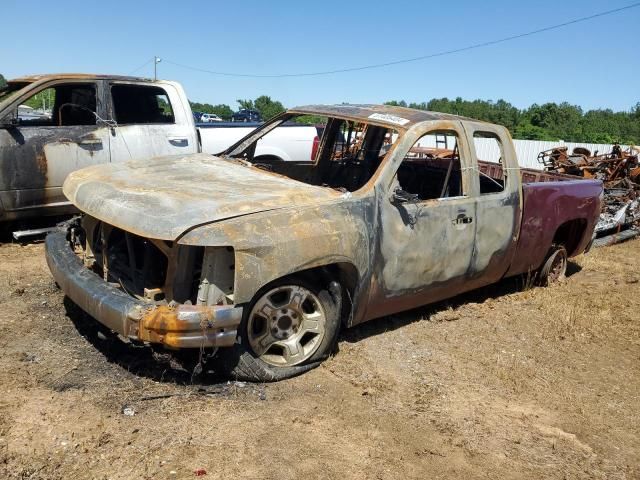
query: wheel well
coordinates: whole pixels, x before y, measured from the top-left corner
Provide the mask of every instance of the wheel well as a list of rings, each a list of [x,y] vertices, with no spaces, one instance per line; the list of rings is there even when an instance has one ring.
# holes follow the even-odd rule
[[[302,270],[288,275],[284,278],[295,275],[301,275],[311,282],[321,280],[327,284],[333,281],[337,281],[342,287],[344,291],[342,302],[342,316],[343,322],[347,322],[352,312],[355,293],[359,279],[359,275],[357,269],[353,264],[346,262],[335,263],[311,268],[306,270]]]
[[[577,248],[581,241],[586,229],[586,220],[582,219],[574,219],[559,226],[555,233],[553,240],[553,244],[562,244],[566,249],[569,257],[573,256]]]
[[[342,287],[347,290],[348,295],[353,296],[356,288],[359,276],[356,268],[353,264],[346,262],[340,262],[311,268],[306,270],[302,270],[295,273],[292,275],[300,275],[308,277],[311,280],[317,280],[319,276],[324,282],[336,281],[341,284]]]
[[[337,263],[321,267],[328,275],[330,279],[338,281],[348,294],[350,299],[353,298],[359,277],[356,267],[352,264],[348,263]],[[351,304],[350,300],[346,303]]]
[[[344,325],[348,327],[351,316],[354,314],[354,303],[355,293],[359,279],[359,275],[357,269],[352,263],[342,262],[323,266],[310,270],[321,272],[327,282],[336,281],[343,287],[342,312],[341,317]]]

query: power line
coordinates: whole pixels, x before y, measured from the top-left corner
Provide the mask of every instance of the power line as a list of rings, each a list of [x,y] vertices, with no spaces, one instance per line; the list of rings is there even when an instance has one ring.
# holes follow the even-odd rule
[[[328,75],[373,69],[413,62],[454,54],[490,46],[562,28],[571,25],[591,20],[623,11],[635,8],[640,6],[640,1],[626,6],[597,13],[592,15],[579,18],[523,33],[510,36],[495,40],[488,41],[467,46],[424,55],[410,58],[369,65],[323,71],[295,73],[271,74],[255,74],[215,71],[183,64],[164,59],[164,62],[183,68],[215,75],[233,77],[266,78],[303,77]]]
[[[128,75],[132,75],[146,66],[150,63],[154,61],[155,61],[156,57],[154,55],[154,57],[150,59],[140,66],[129,73]]]

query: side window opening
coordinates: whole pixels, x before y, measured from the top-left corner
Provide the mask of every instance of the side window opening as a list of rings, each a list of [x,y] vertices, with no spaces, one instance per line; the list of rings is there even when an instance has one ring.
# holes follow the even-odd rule
[[[503,157],[504,159],[503,147],[499,137],[494,132],[488,132],[476,131],[473,136],[475,149],[478,162],[478,171],[480,187],[480,194],[487,194],[504,192],[506,176],[503,166]]]
[[[96,89],[94,84],[69,84],[65,85],[58,85],[43,90],[35,94],[24,102],[18,107],[18,118],[21,125],[28,126],[71,126],[96,125],[96,119],[95,114],[97,106]]]
[[[431,200],[464,196],[461,165],[458,144],[458,137],[455,131],[433,131],[421,137],[408,151],[397,172],[396,178],[401,190],[422,200]]]
[[[117,123],[122,125],[137,124],[171,124],[175,123],[175,116],[168,96],[165,90],[156,86],[118,84],[112,85],[111,90],[115,119]]]

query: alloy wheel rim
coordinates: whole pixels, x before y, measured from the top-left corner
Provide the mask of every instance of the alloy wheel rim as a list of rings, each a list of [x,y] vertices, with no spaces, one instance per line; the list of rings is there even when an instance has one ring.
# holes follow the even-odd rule
[[[325,336],[326,315],[319,298],[307,288],[295,285],[284,285],[273,289],[264,294],[255,302],[248,318],[247,330],[249,343],[254,353],[262,360],[270,365],[283,367],[298,365],[309,359],[317,350]]]

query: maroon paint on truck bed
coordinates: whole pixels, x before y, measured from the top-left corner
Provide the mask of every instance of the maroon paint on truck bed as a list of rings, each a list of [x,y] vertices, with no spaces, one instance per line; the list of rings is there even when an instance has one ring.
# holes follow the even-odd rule
[[[598,220],[601,204],[600,196],[603,191],[603,183],[598,180],[586,180],[580,177],[531,169],[521,168],[520,172],[522,183],[522,220],[516,249],[507,276],[524,273],[542,264],[550,246],[554,241],[554,235],[570,235],[571,240],[567,246],[568,256],[575,256],[583,252],[591,242],[591,234]],[[503,179],[502,165],[496,163],[479,161],[480,170],[494,179]]]

